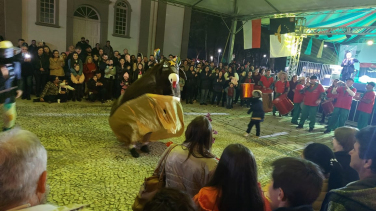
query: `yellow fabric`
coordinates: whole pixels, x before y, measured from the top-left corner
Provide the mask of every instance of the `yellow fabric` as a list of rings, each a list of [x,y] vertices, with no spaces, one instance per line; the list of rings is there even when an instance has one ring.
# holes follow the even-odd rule
[[[17,115],[16,108],[16,103],[7,103],[2,106],[3,123],[4,121],[3,128],[5,129],[9,129],[14,128]]]
[[[12,42],[5,40],[6,41],[1,41],[0,44],[0,49],[4,49],[13,48],[13,46]]]
[[[137,142],[142,142],[145,135],[151,132],[150,141],[155,141],[168,138],[181,136],[184,131],[184,120],[182,107],[180,103],[180,99],[172,96],[168,96],[151,94],[144,94],[144,95],[120,105],[109,119],[109,123],[118,140],[126,143],[127,144],[133,144]]]

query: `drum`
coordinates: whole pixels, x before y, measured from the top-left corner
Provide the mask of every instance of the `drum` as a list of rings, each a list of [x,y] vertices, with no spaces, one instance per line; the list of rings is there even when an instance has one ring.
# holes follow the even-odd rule
[[[294,106],[290,99],[288,98],[286,94],[284,94],[273,100],[273,103],[281,115],[285,115],[292,111]]]
[[[325,115],[328,115],[332,113],[334,109],[334,105],[333,105],[332,101],[326,101],[322,103],[321,106]]]
[[[243,83],[242,86],[242,98],[247,99],[247,98],[251,98],[252,97],[252,93],[254,89],[254,84],[252,83]]]
[[[262,96],[263,105],[263,109],[265,113],[267,112],[271,112],[273,109],[272,98],[273,100],[273,91],[270,89],[264,89],[260,91],[264,92],[263,93]]]

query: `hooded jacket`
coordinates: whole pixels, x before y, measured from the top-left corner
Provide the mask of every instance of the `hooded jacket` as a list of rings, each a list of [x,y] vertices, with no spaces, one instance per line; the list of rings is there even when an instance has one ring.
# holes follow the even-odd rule
[[[358,181],[353,182],[342,188],[330,191],[326,196],[320,211],[353,211],[351,210],[358,211],[376,211],[376,176],[372,176]]]

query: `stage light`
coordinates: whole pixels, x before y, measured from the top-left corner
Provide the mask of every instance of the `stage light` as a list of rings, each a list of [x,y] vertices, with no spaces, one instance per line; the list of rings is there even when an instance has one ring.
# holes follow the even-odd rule
[[[221,49],[218,49],[218,53],[221,53]]]
[[[263,56],[265,59],[267,55],[265,54]]]
[[[352,35],[346,35],[347,40],[348,39],[351,38]]]
[[[372,40],[368,40],[370,41],[367,41],[367,45],[373,45],[374,42]]]
[[[327,44],[324,44],[324,47],[327,47]]]
[[[210,56],[211,61],[213,61],[213,56]]]

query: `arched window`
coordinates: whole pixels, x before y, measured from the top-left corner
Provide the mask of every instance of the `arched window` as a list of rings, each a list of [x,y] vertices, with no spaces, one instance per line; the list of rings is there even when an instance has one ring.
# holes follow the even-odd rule
[[[99,17],[97,12],[90,7],[88,6],[82,6],[80,7],[74,12],[74,16],[82,18],[92,19],[97,20],[99,20]]]
[[[130,27],[131,9],[130,5],[127,1],[123,0],[119,0],[115,2],[114,11],[114,31],[113,35],[115,36],[124,37],[129,37],[130,31]]]

